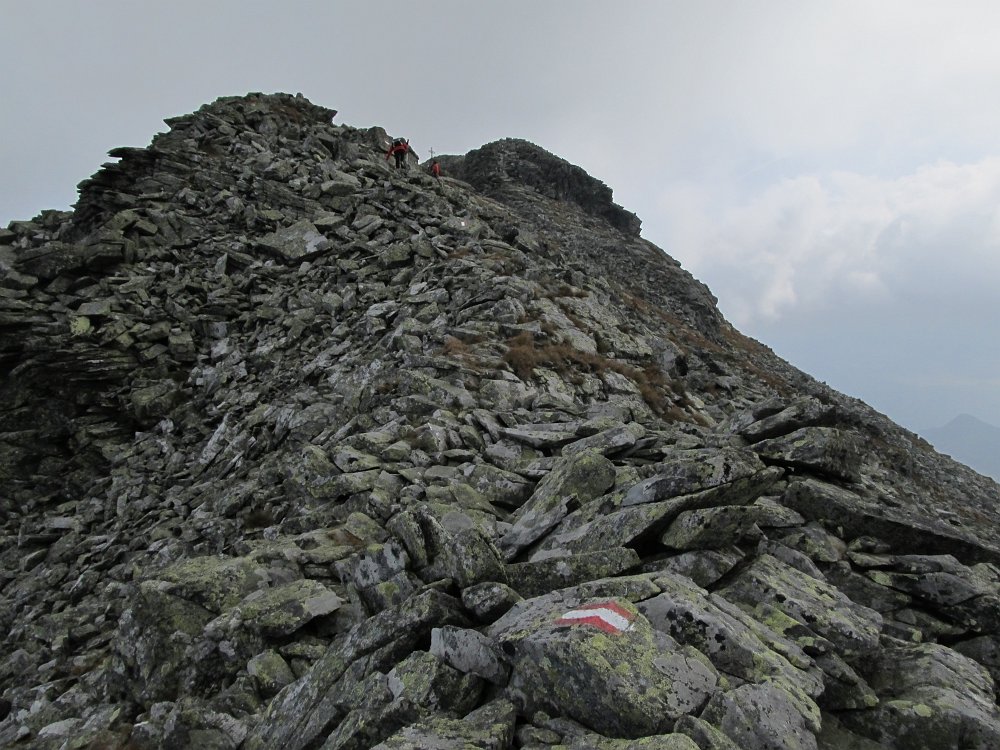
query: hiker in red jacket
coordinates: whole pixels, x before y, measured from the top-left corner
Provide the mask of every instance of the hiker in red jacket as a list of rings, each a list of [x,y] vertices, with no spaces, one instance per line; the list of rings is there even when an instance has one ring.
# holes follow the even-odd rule
[[[398,138],[393,140],[392,144],[386,154],[386,161],[391,156],[395,156],[395,166],[398,168],[405,168],[406,164],[406,156],[410,149],[407,139]]]
[[[441,170],[440,164],[435,160],[433,160],[431,166],[431,172],[432,176],[438,179],[440,178]]]

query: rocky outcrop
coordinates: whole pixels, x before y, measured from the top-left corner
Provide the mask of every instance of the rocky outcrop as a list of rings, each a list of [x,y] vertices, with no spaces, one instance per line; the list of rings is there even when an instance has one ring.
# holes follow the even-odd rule
[[[441,157],[447,169],[484,192],[501,189],[506,182],[527,187],[546,197],[575,204],[591,215],[605,220],[615,228],[633,237],[638,237],[641,223],[637,216],[613,202],[611,189],[578,167],[523,139],[504,139],[486,145],[461,157]]]
[[[1000,539],[996,484],[949,460],[863,404],[824,387],[730,328],[705,287],[638,235],[638,219],[614,204],[608,187],[532,144],[505,140],[460,157],[443,158],[442,180],[384,161],[385,131],[332,124],[334,112],[293,96],[252,94],[218,101],[168,123],[147,148],[115,149],[117,160],[83,183],[74,212],[48,212],[0,231],[0,410],[0,624],[8,635],[0,664],[0,745],[21,747],[400,748],[992,748],[1000,743],[995,679],[1000,675]]]

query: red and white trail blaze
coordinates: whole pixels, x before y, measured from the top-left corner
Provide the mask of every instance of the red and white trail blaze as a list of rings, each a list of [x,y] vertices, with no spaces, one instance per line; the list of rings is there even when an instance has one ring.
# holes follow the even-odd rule
[[[612,601],[589,604],[565,613],[554,623],[558,625],[592,625],[609,634],[617,634],[631,630],[634,614]]]

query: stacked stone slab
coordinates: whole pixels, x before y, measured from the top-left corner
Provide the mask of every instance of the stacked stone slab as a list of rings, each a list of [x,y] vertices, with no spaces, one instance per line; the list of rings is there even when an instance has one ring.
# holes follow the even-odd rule
[[[814,381],[726,324],[707,289],[638,235],[638,219],[611,201],[610,189],[572,165],[522,141],[503,141],[442,161],[445,177],[390,168],[383,157],[389,134],[332,124],[334,112],[297,96],[255,94],[223,99],[176,119],[145,148],[124,148],[81,188],[74,212],[48,212],[0,231],[0,355],[4,420],[0,435],[0,624],[7,635],[0,659],[0,745],[38,748],[745,748],[1000,748],[995,679],[1000,677],[1000,544],[997,485],[946,458],[863,404]]]

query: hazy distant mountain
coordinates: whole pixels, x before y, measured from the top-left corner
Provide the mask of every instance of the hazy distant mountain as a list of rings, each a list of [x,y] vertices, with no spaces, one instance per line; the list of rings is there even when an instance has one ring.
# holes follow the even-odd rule
[[[947,454],[980,472],[1000,481],[1000,428],[987,423],[967,414],[961,414],[944,426],[927,432],[924,436],[939,452]]]

